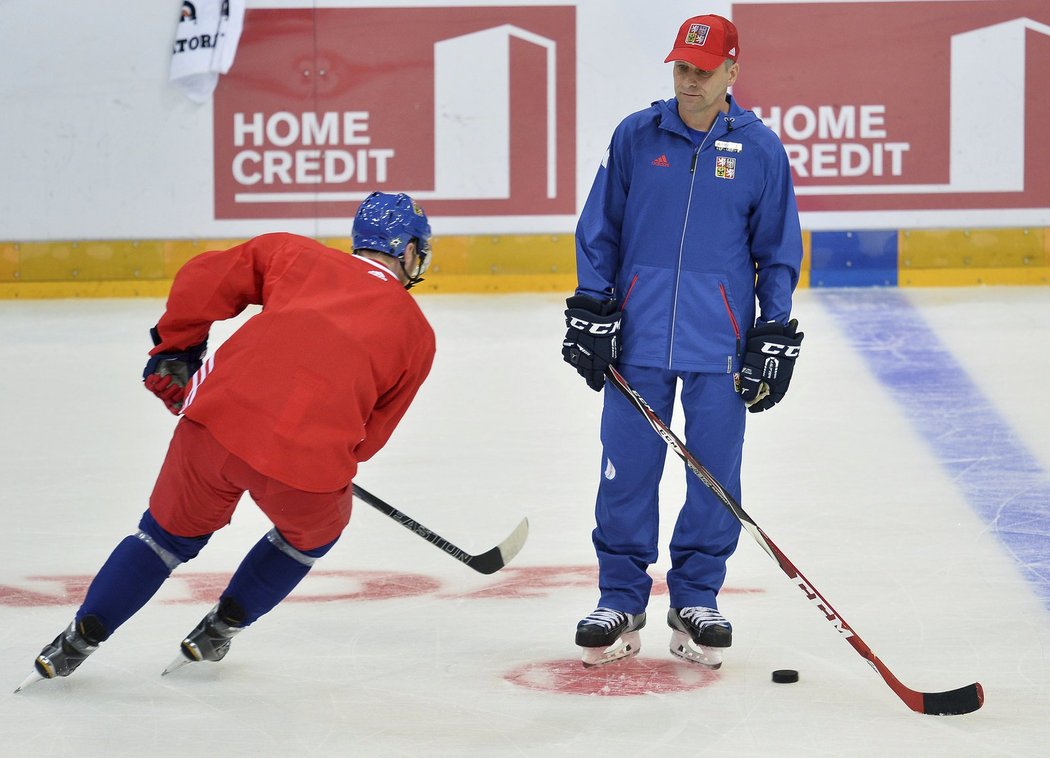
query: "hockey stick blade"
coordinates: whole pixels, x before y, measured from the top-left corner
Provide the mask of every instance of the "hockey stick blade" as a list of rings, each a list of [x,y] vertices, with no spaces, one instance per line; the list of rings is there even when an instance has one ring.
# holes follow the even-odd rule
[[[634,390],[614,367],[610,366],[607,371],[608,379],[642,415],[653,429],[701,481],[738,520],[764,550],[846,640],[880,675],[897,696],[913,711],[931,715],[960,715],[978,710],[984,703],[983,687],[977,682],[951,691],[930,693],[915,691],[903,685],[814,586],[760,528],[735,499],[699,461],[661,419],[638,392]]]
[[[352,484],[353,494],[395,521],[437,547],[447,554],[482,574],[491,574],[501,569],[511,561],[523,547],[527,539],[529,530],[528,519],[524,518],[506,539],[491,549],[478,555],[472,555],[426,527],[411,517],[395,508],[356,484]]]

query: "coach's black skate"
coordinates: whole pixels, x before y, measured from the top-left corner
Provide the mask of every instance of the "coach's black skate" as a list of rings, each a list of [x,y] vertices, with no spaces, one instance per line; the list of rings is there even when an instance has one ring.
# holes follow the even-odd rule
[[[209,612],[189,635],[181,642],[180,654],[161,674],[165,675],[190,663],[205,661],[217,662],[223,659],[229,650],[232,638],[245,627],[237,623],[238,614],[230,613],[231,609],[225,598]]]
[[[599,607],[578,623],[575,640],[576,644],[582,648],[582,662],[585,667],[600,665],[636,655],[640,649],[640,639],[638,631],[645,626],[646,616],[644,612],[636,615],[612,609]]]
[[[68,676],[76,670],[85,659],[97,649],[100,642],[108,636],[103,626],[95,615],[87,615],[79,621],[75,620],[47,646],[45,646],[34,662],[34,672],[14,691],[17,692],[40,679],[51,679]]]
[[[670,608],[667,618],[668,625],[673,630],[669,648],[672,654],[685,660],[715,669],[721,666],[723,658],[723,650],[732,645],[732,626],[716,609],[698,606],[679,609]]]

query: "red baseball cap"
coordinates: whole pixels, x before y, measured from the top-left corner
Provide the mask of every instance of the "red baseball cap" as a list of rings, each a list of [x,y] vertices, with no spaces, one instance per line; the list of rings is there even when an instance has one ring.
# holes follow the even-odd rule
[[[728,60],[737,61],[739,49],[737,29],[733,23],[724,17],[712,14],[692,17],[688,19],[681,25],[672,50],[665,59],[665,62],[684,61],[705,71],[712,71]]]

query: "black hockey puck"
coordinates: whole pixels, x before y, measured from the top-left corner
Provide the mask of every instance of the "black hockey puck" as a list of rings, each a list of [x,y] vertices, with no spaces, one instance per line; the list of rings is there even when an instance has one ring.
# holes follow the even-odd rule
[[[799,680],[799,676],[798,671],[788,669],[786,670],[776,670],[772,672],[772,681],[776,683],[797,683]]]

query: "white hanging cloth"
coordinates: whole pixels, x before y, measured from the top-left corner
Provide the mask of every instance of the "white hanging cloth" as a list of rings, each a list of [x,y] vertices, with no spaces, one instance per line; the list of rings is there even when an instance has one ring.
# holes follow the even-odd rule
[[[232,66],[243,27],[246,0],[183,0],[173,48],[169,79],[184,90],[185,94],[194,102],[203,103],[210,98],[218,82],[219,75],[227,73]]]

